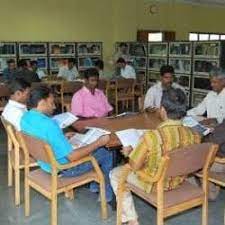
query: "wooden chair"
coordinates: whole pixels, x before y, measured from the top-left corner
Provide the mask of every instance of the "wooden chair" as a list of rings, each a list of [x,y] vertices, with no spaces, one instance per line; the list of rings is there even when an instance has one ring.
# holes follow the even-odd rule
[[[10,91],[6,85],[4,84],[0,84],[0,111],[1,113],[4,109],[5,105],[6,105],[8,100],[10,96]]]
[[[122,102],[123,105],[126,104],[126,108],[128,108],[130,101],[132,104],[132,111],[134,111],[135,97],[134,88],[135,84],[135,80],[133,79],[117,79],[115,85],[115,106],[116,114],[118,114],[119,110],[119,102]]]
[[[137,74],[137,76],[135,88],[135,97],[142,97],[144,94],[146,82],[145,78],[145,74]]]
[[[30,211],[30,188],[32,188],[39,192],[51,201],[51,225],[57,225],[57,198],[58,194],[65,192],[66,193],[73,191],[73,189],[77,187],[85,184],[94,181],[100,184],[101,208],[101,214],[103,219],[107,219],[107,209],[105,195],[105,186],[104,177],[100,168],[95,158],[91,156],[85,157],[83,159],[66,164],[62,165],[57,162],[55,158],[52,150],[50,146],[44,142],[40,140],[17,131],[17,136],[24,151],[25,157],[25,215],[29,217]],[[59,171],[68,169],[76,166],[86,162],[92,163],[94,169],[91,171],[80,176],[69,178],[58,177],[58,173]],[[31,155],[34,159],[43,161],[51,165],[52,171],[51,175],[40,169],[29,171],[29,155]]]
[[[7,147],[8,167],[8,186],[12,186],[13,180],[13,171],[14,173],[15,193],[15,204],[16,206],[20,204],[20,198],[21,200],[20,191],[20,170],[24,170],[24,155],[17,140],[14,127],[1,116],[1,120],[6,131],[7,135],[7,141],[8,147]],[[33,167],[37,166],[37,163],[31,157],[29,167]]]
[[[108,90],[110,83],[109,85],[109,80],[104,79],[100,79],[98,83],[98,88],[103,91],[107,98],[108,98]]]
[[[62,82],[61,91],[61,98],[62,112],[64,112],[66,108],[66,112],[67,111],[71,111],[71,103],[73,94],[83,87],[83,82],[77,81],[73,81],[71,82]]]
[[[121,225],[121,220],[123,192],[126,188],[145,200],[152,205],[157,208],[157,225],[164,225],[164,219],[168,217],[197,206],[202,206],[202,225],[208,225],[208,174],[210,167],[214,160],[218,147],[219,146],[209,143],[204,143],[202,144],[196,144],[180,149],[178,149],[168,153],[168,155],[163,157],[160,164],[157,172],[154,177],[144,177],[151,183],[156,183],[156,191],[148,194],[139,188],[126,182],[127,176],[131,170],[131,169],[128,163],[125,167],[118,187],[117,208],[117,225]],[[170,191],[164,191],[164,185],[165,179],[180,176],[186,176],[195,172],[202,169],[203,169],[203,179],[202,188],[191,184],[186,180],[180,187]],[[143,176],[140,172],[136,171],[138,175]]]

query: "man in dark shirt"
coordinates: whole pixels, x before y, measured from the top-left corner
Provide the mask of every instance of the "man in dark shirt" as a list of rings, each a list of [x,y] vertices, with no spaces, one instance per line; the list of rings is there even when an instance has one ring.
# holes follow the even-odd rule
[[[5,81],[10,81],[14,78],[13,75],[16,71],[16,64],[14,59],[9,59],[7,62],[7,69],[6,67],[3,71],[3,76]]]
[[[217,153],[217,156],[220,157],[225,157],[225,120],[223,120],[223,122],[217,126],[215,127],[214,131],[203,139],[203,142],[211,142],[219,145],[219,149]],[[215,200],[219,194],[220,190],[220,187],[212,183],[210,183],[209,188],[209,197],[211,200]],[[211,171],[225,173],[225,166],[224,164],[214,163],[211,168]]]
[[[14,77],[16,78],[20,78],[18,79],[22,78],[28,82],[31,83],[36,82],[40,82],[40,80],[37,74],[34,72],[28,69],[28,65],[26,60],[25,59],[21,59],[18,63],[18,67],[19,67],[17,71],[15,72]]]

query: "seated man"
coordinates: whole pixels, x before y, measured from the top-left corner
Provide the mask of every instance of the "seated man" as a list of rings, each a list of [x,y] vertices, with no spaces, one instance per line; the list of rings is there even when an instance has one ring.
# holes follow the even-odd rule
[[[120,70],[120,76],[126,79],[136,79],[136,74],[135,70],[132,66],[127,64],[125,60],[126,59],[120,58],[117,61],[117,66]]]
[[[187,112],[187,115],[196,116],[201,116],[207,113],[207,117],[211,120],[215,120],[216,122],[221,123],[225,117],[225,71],[219,68],[217,68],[211,72],[211,81],[212,91],[210,91],[201,103],[196,107],[192,109]]]
[[[72,108],[72,113],[77,116],[86,118],[95,117],[102,117],[107,116],[109,112],[111,112],[113,108],[112,108],[103,92],[97,88],[98,84],[99,76],[98,72],[95,68],[91,68],[86,70],[84,75],[85,79],[85,83],[84,87],[75,93],[72,99],[71,110]]]
[[[33,72],[37,74],[40,80],[45,77],[47,76],[43,70],[38,67],[38,62],[36,60],[32,60],[30,63],[31,68]]]
[[[204,137],[203,141],[206,142],[211,142],[219,145],[219,151],[217,152],[217,156],[220,157],[224,158],[225,156],[225,118],[222,123],[215,127],[215,128],[212,133],[211,133],[205,137]],[[220,190],[220,186],[218,186],[212,183],[210,183],[209,188],[209,199],[214,200],[216,199],[219,194]],[[210,170],[216,172],[218,172],[225,173],[225,165],[223,164],[217,163],[215,162],[212,166]]]
[[[174,70],[172,66],[166,65],[164,66],[162,66],[160,70],[161,79],[158,83],[151,87],[149,89],[146,94],[144,102],[144,109],[154,110],[161,107],[161,100],[163,95],[163,91],[171,87],[177,89],[181,89],[184,93],[184,88],[177,84],[173,82],[173,80]]]
[[[64,79],[68,81],[74,81],[79,75],[79,74],[74,62],[74,59],[70,58],[69,60],[68,58],[68,64],[67,66],[63,66],[59,68],[58,77],[62,77]]]
[[[10,82],[9,87],[11,94],[10,98],[2,113],[3,118],[9,122],[19,131],[20,131],[20,121],[22,116],[27,110],[27,106],[26,106],[30,91],[30,84],[24,80],[22,79],[14,79],[14,80]]]
[[[150,176],[154,176],[156,172],[161,159],[163,155],[167,152],[177,148],[182,147],[196,143],[200,143],[201,139],[199,134],[195,133],[190,128],[182,126],[180,119],[185,115],[185,111],[181,110],[174,113],[170,111],[170,102],[163,101],[164,103],[160,109],[160,115],[163,122],[159,125],[157,129],[147,131],[144,135],[135,149],[128,147],[122,149],[123,153],[129,157],[129,163],[132,169],[127,178],[127,182],[128,182],[149,193],[154,190],[154,184],[146,182],[144,178]],[[127,222],[128,225],[139,225],[138,218],[137,213],[136,213],[132,196],[130,192],[126,192],[123,194],[122,211],[122,221],[123,223]],[[114,169],[110,172],[110,180],[115,194],[117,194],[117,189],[123,167],[121,166]],[[184,181],[184,177],[177,177],[171,178],[165,183],[165,189],[170,190],[177,187]]]
[[[11,59],[7,60],[7,69],[6,67],[3,71],[3,77],[5,81],[10,81],[14,78],[13,74],[15,74],[16,68],[16,63],[14,59]]]
[[[55,108],[54,99],[53,95],[50,89],[44,86],[40,86],[32,90],[30,95],[29,102],[31,110],[24,114],[21,120],[21,130],[29,135],[33,136],[37,138],[41,139],[46,142],[50,145],[54,153],[56,159],[59,163],[63,164],[67,163],[71,161],[75,161],[80,159],[91,154],[95,157],[99,164],[105,176],[106,188],[106,197],[107,201],[111,201],[112,197],[112,190],[109,181],[109,173],[112,168],[112,154],[103,147],[109,140],[109,136],[103,136],[96,141],[92,143],[80,148],[74,149],[65,136],[59,126],[50,116],[53,112]],[[92,169],[90,163],[85,163],[81,165],[69,170],[62,171],[61,176],[77,176],[88,171]],[[37,162],[42,169],[50,174],[51,170],[50,165],[41,161]]]

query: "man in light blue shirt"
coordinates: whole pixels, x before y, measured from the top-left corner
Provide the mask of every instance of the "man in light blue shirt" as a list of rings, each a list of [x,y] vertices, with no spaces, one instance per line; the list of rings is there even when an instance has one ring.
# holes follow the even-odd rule
[[[24,114],[21,120],[21,130],[25,133],[40,139],[44,141],[50,145],[53,151],[55,157],[57,161],[61,164],[65,164],[69,162],[78,160],[82,158],[91,154],[95,157],[99,164],[105,176],[106,188],[106,197],[108,202],[112,200],[112,190],[109,181],[109,173],[112,168],[112,154],[104,148],[99,148],[106,145],[109,140],[109,136],[102,136],[96,141],[90,144],[80,148],[74,149],[65,136],[56,121],[53,120],[50,116],[53,112],[55,108],[54,97],[49,88],[41,86],[32,90],[30,94],[29,103],[32,109]],[[78,176],[86,172],[90,171],[92,167],[90,163],[85,163],[68,170],[61,172],[62,176],[68,177],[69,176]],[[45,171],[49,173],[51,172],[51,168],[49,164],[42,161],[38,161],[39,166]]]

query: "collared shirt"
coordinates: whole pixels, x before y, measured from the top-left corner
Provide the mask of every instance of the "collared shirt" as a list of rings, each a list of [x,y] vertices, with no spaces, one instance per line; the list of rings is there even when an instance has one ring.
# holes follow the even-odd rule
[[[84,85],[84,87],[74,94],[73,98],[72,99],[72,104],[71,109],[72,107],[72,113],[77,116],[88,117],[102,117],[107,116],[108,113],[113,109],[111,105],[109,103],[106,97],[102,91],[96,88],[94,94],[91,93],[89,89],[87,89]]]
[[[134,171],[138,179],[136,181],[147,193],[151,192],[154,187],[154,184],[147,182],[146,178],[153,177],[156,173],[160,162],[162,158],[166,153],[178,148],[184,147],[189,145],[194,144],[200,143],[201,139],[200,134],[196,133],[191,129],[182,125],[181,121],[171,120],[167,120],[159,125],[157,129],[147,131],[142,139],[136,148],[130,153],[129,157],[131,161],[135,162],[142,162],[143,160],[143,165],[141,169],[137,171]],[[168,178],[164,186],[165,190],[170,190],[175,188],[183,182],[185,178],[180,176],[172,178]]]
[[[210,91],[201,103],[196,107],[192,109],[187,112],[187,115],[194,115],[192,116],[203,115],[206,111],[207,113],[207,118],[216,118],[219,124],[220,123],[221,123],[225,117],[225,87],[218,95],[215,91]]]
[[[61,77],[67,80],[68,81],[72,81],[76,79],[79,75],[78,71],[75,65],[72,69],[70,69],[66,66],[63,66],[59,68],[58,77]]]
[[[30,110],[23,115],[21,119],[21,130],[25,133],[29,135],[33,136],[44,141],[50,145],[53,151],[55,157],[58,162],[58,163],[63,164],[70,162],[67,158],[67,157],[73,150],[72,146],[64,135],[62,131],[56,121],[44,114],[38,111],[34,110]],[[50,165],[42,161],[38,161],[38,163],[41,168],[42,169],[47,172],[51,172],[51,168]]]
[[[128,78],[136,79],[136,73],[133,67],[127,64],[126,63],[125,68],[121,68],[120,70],[120,74],[123,78],[130,79]]]
[[[42,71],[39,67],[36,72],[37,76],[38,74],[39,79],[43,79],[41,78],[46,77],[46,75],[43,70]]]
[[[160,108],[161,104],[161,101],[163,92],[163,88],[161,82],[158,82],[158,83],[151,87],[149,89],[146,94],[144,102],[144,109],[148,108],[149,107],[153,107]],[[172,87],[176,89],[178,88],[184,91],[184,88],[178,84],[173,82]]]
[[[19,131],[21,130],[20,125],[20,121],[22,116],[27,110],[27,109],[26,105],[23,104],[15,101],[13,100],[9,100],[2,113],[2,116],[9,122]]]

